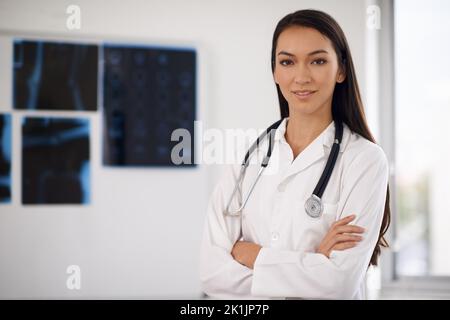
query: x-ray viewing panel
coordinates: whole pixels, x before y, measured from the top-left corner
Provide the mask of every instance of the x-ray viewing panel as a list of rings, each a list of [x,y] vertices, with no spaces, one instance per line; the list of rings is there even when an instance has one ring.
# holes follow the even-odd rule
[[[15,109],[40,110],[63,110],[92,111],[97,110],[98,57],[98,45],[65,43],[58,42],[14,40],[14,56],[13,105]]]
[[[135,46],[105,45],[103,53],[104,65],[103,90],[103,164],[114,166],[176,166],[171,157],[172,149],[179,141],[171,141],[171,133],[178,128],[185,128],[190,134],[190,141],[184,140],[186,146],[179,154],[179,158],[190,159],[179,165],[184,166],[194,165],[194,122],[196,115],[196,52],[191,49],[176,49]]]

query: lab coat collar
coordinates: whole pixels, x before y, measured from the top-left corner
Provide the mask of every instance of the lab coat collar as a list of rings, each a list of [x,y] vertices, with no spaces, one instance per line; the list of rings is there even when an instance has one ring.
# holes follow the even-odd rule
[[[305,169],[325,156],[328,156],[334,141],[334,135],[335,133],[334,120],[322,133],[299,154],[288,168],[282,180]],[[274,139],[280,143],[287,143],[285,136],[288,118],[284,118],[275,133]],[[340,149],[340,154],[344,151],[350,136],[350,131],[344,123],[343,137]]]

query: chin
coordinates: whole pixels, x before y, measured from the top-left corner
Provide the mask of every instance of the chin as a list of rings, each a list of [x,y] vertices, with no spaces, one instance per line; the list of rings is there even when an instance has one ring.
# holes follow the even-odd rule
[[[296,101],[293,103],[289,103],[290,106],[293,106],[293,111],[294,109],[296,113],[307,115],[311,115],[317,112],[319,108],[319,107],[316,103],[312,102],[300,102]]]

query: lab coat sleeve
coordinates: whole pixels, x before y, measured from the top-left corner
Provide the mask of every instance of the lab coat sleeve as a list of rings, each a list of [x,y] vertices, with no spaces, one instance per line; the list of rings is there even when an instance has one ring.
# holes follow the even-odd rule
[[[341,251],[332,251],[329,258],[321,254],[313,252],[300,252],[266,247],[262,248],[255,262],[253,273],[252,294],[257,295],[276,297],[291,297],[333,299],[352,299],[364,280],[369,263],[378,238],[385,206],[388,178],[388,162],[381,148],[371,143],[370,148],[361,152],[352,160],[347,168],[343,173],[342,190],[338,206],[338,219],[355,213],[356,219],[350,223],[361,226],[367,230],[362,234],[363,238],[355,247]]]
[[[238,176],[239,166],[233,165],[225,169],[219,182],[214,189],[209,201],[207,211],[201,247],[200,270],[200,274],[201,286],[204,293],[213,298],[223,299],[238,298],[247,299],[250,294],[252,275],[252,270],[245,266],[239,263],[232,257],[231,252],[234,243],[241,238],[241,220],[240,216],[230,217],[223,214],[230,198]],[[233,208],[237,208],[237,205],[239,197],[234,197]]]

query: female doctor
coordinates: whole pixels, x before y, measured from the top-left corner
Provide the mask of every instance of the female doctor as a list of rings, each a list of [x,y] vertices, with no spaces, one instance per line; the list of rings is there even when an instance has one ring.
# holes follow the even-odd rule
[[[390,219],[388,177],[388,162],[381,148],[375,143],[366,122],[351,55],[344,33],[335,20],[327,14],[313,10],[301,10],[285,16],[278,24],[273,35],[271,62],[280,105],[281,119],[259,143],[257,148],[248,156],[247,165],[231,165],[224,172],[209,201],[201,250],[200,275],[203,292],[212,298],[243,299],[286,298],[365,299],[365,275],[369,265],[376,265],[381,246],[388,247],[383,237],[389,227]],[[262,165],[270,155],[266,168]]]

